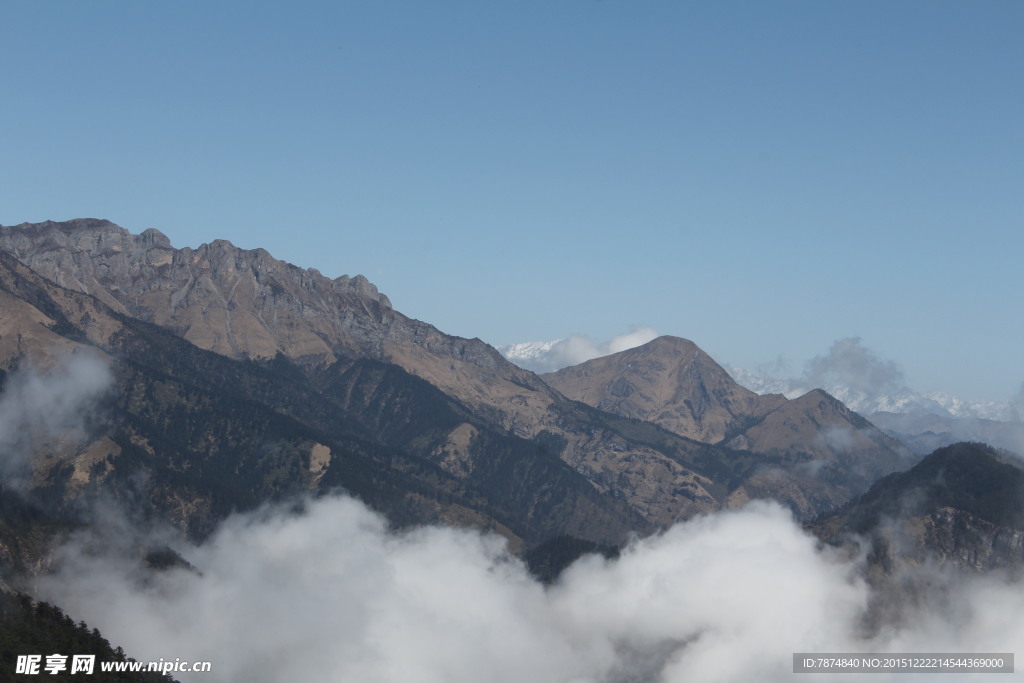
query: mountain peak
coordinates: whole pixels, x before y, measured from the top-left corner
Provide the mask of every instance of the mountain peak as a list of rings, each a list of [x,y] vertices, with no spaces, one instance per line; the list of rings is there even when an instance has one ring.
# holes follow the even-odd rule
[[[692,341],[688,339],[671,335],[662,335],[652,340],[646,344],[633,348],[639,348],[650,347],[654,349],[674,349],[686,352],[700,351],[699,347]]]
[[[149,247],[168,248],[172,248],[169,238],[164,234],[154,228],[150,228],[143,231],[139,236],[141,241]]]
[[[733,427],[740,415],[761,412],[754,404],[771,402],[736,384],[722,367],[690,340],[673,336],[661,336],[641,346],[598,358],[542,376],[546,382],[567,396],[603,410],[628,417],[652,421],[678,434],[710,443],[721,441]]]

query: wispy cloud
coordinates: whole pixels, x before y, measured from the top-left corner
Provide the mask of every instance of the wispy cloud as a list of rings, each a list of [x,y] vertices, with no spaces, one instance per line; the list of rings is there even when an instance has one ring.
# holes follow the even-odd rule
[[[34,454],[63,443],[64,447],[83,437],[85,421],[100,395],[111,385],[112,377],[108,364],[92,354],[84,352],[58,358],[53,368],[45,371],[29,366],[14,371],[7,378],[0,401],[0,476],[6,486],[15,489],[23,489],[28,486],[32,476]]]
[[[803,378],[804,384],[815,387],[844,386],[872,397],[907,389],[905,379],[902,371],[894,361],[882,359],[864,345],[859,337],[849,337],[835,341],[827,354],[818,356],[809,362]]]
[[[1013,419],[1024,422],[1024,382],[1023,381],[1016,395],[1015,393],[1009,402],[1012,413]]]

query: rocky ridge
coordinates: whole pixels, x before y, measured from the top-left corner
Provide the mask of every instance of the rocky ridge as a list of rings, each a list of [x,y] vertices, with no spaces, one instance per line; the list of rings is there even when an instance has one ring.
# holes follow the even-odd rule
[[[278,352],[295,359],[333,360],[331,344],[355,331],[347,328],[355,317],[348,311],[358,310],[361,316],[380,322],[391,308],[389,300],[361,275],[328,279],[313,269],[302,269],[272,258],[264,249],[243,250],[222,239],[195,248],[174,249],[165,235],[151,228],[136,236],[106,220],[80,219],[70,221],[0,227],[0,249],[9,252],[30,268],[61,286],[94,296],[118,312],[166,327],[195,344],[233,358],[273,358]]]
[[[281,356],[312,377],[328,368],[368,359],[393,364],[424,380],[465,406],[475,417],[518,438],[541,440],[601,493],[624,499],[651,524],[662,525],[759,496],[777,497],[806,517],[838,505],[868,483],[825,478],[805,466],[816,454],[779,447],[767,454],[770,421],[757,433],[755,423],[770,416],[772,405],[786,405],[784,397],[759,397],[738,387],[695,346],[660,362],[676,382],[674,390],[654,394],[646,405],[597,400],[598,409],[573,401],[532,373],[515,366],[481,340],[457,338],[396,312],[385,297],[361,276],[333,280],[272,258],[265,250],[242,250],[221,239],[196,248],[174,249],[164,235],[152,229],[136,236],[106,220],[82,219],[0,227],[0,247],[31,269],[67,289],[92,296],[116,312],[158,325],[202,348],[229,358],[267,363]],[[476,468],[466,446],[472,442],[471,429],[456,423],[434,458],[452,477],[467,476]],[[79,323],[101,339],[121,323],[113,316],[88,316]],[[828,425],[811,415],[797,430],[804,442]]]
[[[262,250],[240,250],[222,239],[194,249],[173,249],[165,237],[153,229],[136,236],[108,221],[81,219],[0,228],[0,250],[8,251],[25,265],[66,288],[94,296],[114,310],[162,326],[198,346],[235,359],[267,360],[280,354],[312,372],[363,358],[393,363],[460,401],[480,418],[522,439],[551,434],[561,445],[562,459],[590,479],[597,490],[631,499],[646,518],[660,525],[720,507],[723,497],[708,490],[711,482],[675,453],[694,451],[696,444],[676,443],[669,454],[648,444],[632,442],[591,414],[581,418],[563,397],[530,372],[514,366],[483,341],[446,335],[429,324],[403,316],[363,278],[330,280],[311,270],[304,270],[276,260]],[[454,472],[466,469],[466,464],[452,454],[437,457]],[[458,451],[465,432],[452,433],[450,452]]]
[[[162,520],[200,539],[229,514],[299,495],[316,495],[343,489],[384,513],[396,524],[444,523],[487,528],[506,536],[515,549],[563,533],[604,543],[648,526],[623,500],[605,496],[543,445],[508,435],[474,416],[455,400],[398,367],[366,358],[338,362],[310,374],[282,356],[266,363],[236,360],[199,348],[162,328],[118,313],[93,296],[60,287],[0,251],[0,342],[17,335],[33,339],[32,354],[13,354],[0,362],[0,381],[27,372],[34,387],[53,379],[47,373],[88,362],[105,367],[104,389],[84,402],[81,427],[50,426],[44,411],[60,398],[34,399],[17,417],[19,439],[4,441],[5,450],[18,452],[0,479],[0,573],[6,564],[39,569],[48,538],[62,529],[87,522],[92,502],[123,507],[133,515]],[[448,460],[469,463],[468,467],[445,466]]]

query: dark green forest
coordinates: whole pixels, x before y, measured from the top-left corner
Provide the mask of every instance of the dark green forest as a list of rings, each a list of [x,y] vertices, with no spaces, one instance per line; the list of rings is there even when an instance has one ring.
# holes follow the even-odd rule
[[[36,602],[26,595],[0,591],[0,683],[23,682],[36,677],[15,674],[18,655],[42,654],[44,665],[47,655],[59,654],[68,656],[68,663],[71,655],[96,655],[95,672],[89,676],[79,672],[73,675],[67,670],[52,675],[42,670],[37,676],[47,681],[68,682],[86,680],[107,683],[135,682],[140,683],[175,683],[175,679],[157,673],[101,672],[99,662],[120,662],[131,661],[120,647],[114,647],[94,628],[90,629],[83,621],[76,622],[58,607],[42,602]]]

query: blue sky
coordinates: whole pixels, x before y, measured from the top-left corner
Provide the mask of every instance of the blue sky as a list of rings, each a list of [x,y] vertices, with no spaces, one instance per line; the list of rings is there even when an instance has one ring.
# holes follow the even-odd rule
[[[583,333],[601,339],[640,325],[692,339],[724,362],[749,368],[783,356],[797,366],[843,337],[858,336],[878,355],[897,361],[916,390],[944,389],[971,398],[1006,399],[1024,382],[1024,236],[1024,2],[693,2],[649,0],[263,2],[7,1],[0,4],[0,223],[105,217],[135,232],[157,227],[179,248],[223,238],[332,275],[363,273],[389,295],[398,310],[452,333],[500,344]]]

